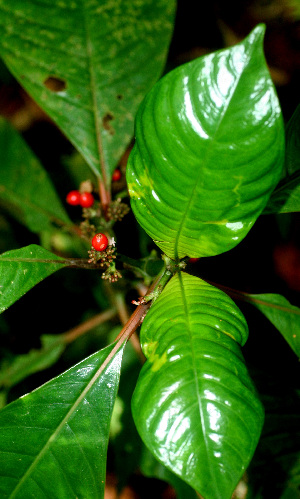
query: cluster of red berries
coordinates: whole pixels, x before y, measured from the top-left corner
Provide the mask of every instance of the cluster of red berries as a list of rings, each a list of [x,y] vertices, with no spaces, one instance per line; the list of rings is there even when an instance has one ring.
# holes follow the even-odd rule
[[[90,208],[94,203],[94,197],[92,193],[88,192],[81,192],[77,190],[74,190],[69,192],[66,198],[67,203],[73,206],[79,205],[83,208]]]

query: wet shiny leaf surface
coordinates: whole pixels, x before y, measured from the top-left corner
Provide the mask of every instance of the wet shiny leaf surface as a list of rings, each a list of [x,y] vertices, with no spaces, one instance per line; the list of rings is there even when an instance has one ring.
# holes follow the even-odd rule
[[[132,407],[134,419],[141,437],[154,455],[166,466],[199,492],[206,499],[229,499],[252,456],[259,438],[263,421],[263,411],[246,368],[240,347],[247,340],[248,330],[243,315],[227,295],[196,277],[183,273],[173,277],[147,314],[141,329],[141,343],[147,361],[142,370],[133,397]]]
[[[243,42],[230,49],[220,51],[191,62],[174,70],[157,83],[140,106],[136,121],[136,144],[130,156],[127,171],[127,177],[133,211],[138,221],[164,252],[172,258],[211,256],[224,252],[235,246],[244,238],[265,206],[272,191],[280,179],[284,158],[284,133],[280,106],[264,60],[262,44],[265,29],[259,25]]]

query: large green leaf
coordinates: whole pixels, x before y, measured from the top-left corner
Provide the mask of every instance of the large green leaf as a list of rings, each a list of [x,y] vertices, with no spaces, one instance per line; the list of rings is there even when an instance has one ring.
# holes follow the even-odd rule
[[[122,1],[98,0],[44,0],[40,3],[33,0],[15,0],[11,2],[0,0],[0,50],[5,63],[23,86],[52,118],[81,153],[97,176],[102,176],[105,183],[110,184],[110,174],[133,136],[133,121],[138,106],[145,94],[157,79],[163,68],[172,31],[175,7],[175,0],[129,0]]]
[[[30,245],[23,248],[6,252],[0,255],[0,313],[6,309],[16,301],[34,286],[47,277],[56,271],[69,264],[63,259],[43,248],[36,245]]]
[[[8,123],[1,119],[0,124],[0,203],[12,213],[20,222],[25,224],[32,232],[40,232],[48,228],[53,228],[53,224],[60,226],[71,225],[71,222],[47,174],[43,169],[38,160],[20,136]]]
[[[157,459],[188,483],[207,499],[229,499],[252,456],[259,438],[263,421],[263,411],[244,363],[240,348],[247,340],[248,330],[244,317],[229,297],[222,292],[198,278],[183,273],[172,278],[145,318],[141,331],[141,342],[143,350],[148,360],[143,367],[133,397],[132,407],[134,419],[141,437]]]
[[[130,156],[127,177],[133,210],[139,222],[162,250],[172,258],[210,256],[224,252],[238,244],[245,236],[265,206],[272,191],[280,179],[284,157],[284,133],[281,113],[277,97],[265,63],[262,46],[264,27],[258,26],[243,42],[232,48],[214,53],[177,68],[155,85],[140,107],[136,122],[136,144]]]
[[[245,295],[245,300],[251,303],[266,316],[282,335],[299,358],[300,360],[300,308],[290,304],[288,300],[282,296],[277,294],[261,294],[249,295]]]
[[[118,385],[122,352],[121,348],[107,365],[103,364],[112,350],[112,345],[93,355],[38,389],[4,408],[0,414],[0,497],[21,498],[66,498],[70,499],[83,498],[103,499],[106,467],[106,457],[110,420]]]

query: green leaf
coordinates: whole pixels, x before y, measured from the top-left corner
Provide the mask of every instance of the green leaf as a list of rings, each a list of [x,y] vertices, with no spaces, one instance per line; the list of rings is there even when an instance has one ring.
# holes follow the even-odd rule
[[[47,277],[56,271],[69,264],[67,262],[56,255],[36,245],[30,245],[23,248],[6,252],[0,255],[0,273],[1,277],[0,294],[0,313],[10,306],[34,286]]]
[[[0,119],[0,201],[1,205],[8,209],[20,222],[24,224],[33,232],[40,232],[48,229],[53,228],[53,224],[57,226],[71,225],[71,222],[47,174],[43,169],[38,160],[17,132],[4,120]]]
[[[20,498],[31,497],[84,498],[103,499],[105,478],[106,458],[110,419],[117,391],[122,354],[121,348],[106,366],[105,361],[112,350],[112,345],[91,356],[41,387],[4,408],[0,414],[0,493],[2,497]]]
[[[253,305],[264,314],[282,335],[299,358],[300,360],[300,308],[292,305],[290,303],[287,299],[280,295],[276,294],[247,294],[244,299]]]
[[[107,0],[51,0],[40,2],[32,0],[16,0],[12,3],[0,0],[0,49],[2,57],[12,73],[39,104],[51,117],[81,153],[97,176],[102,176],[105,184],[109,185],[112,171],[131,140],[133,133],[133,121],[138,105],[162,72],[172,31],[175,9],[175,0],[127,0],[120,3]]]
[[[9,388],[15,385],[28,376],[32,374],[45,369],[53,365],[58,359],[64,350],[65,349],[64,336],[62,335],[42,335],[41,338],[42,347],[39,349],[33,349],[29,352],[27,354],[17,355],[11,363],[4,362],[0,370],[0,386],[7,388]]]
[[[198,278],[183,273],[173,277],[149,311],[142,325],[141,340],[143,351],[148,360],[143,367],[133,396],[132,407],[134,419],[142,439],[156,458],[185,481],[207,499],[229,499],[234,489],[252,457],[260,435],[263,421],[263,411],[246,368],[239,344],[244,345],[248,334],[247,324],[241,312],[227,295]]]
[[[300,172],[296,172],[291,176],[289,176],[279,184],[272,194],[269,200],[267,205],[264,210],[263,214],[286,213],[296,212],[300,211]]]
[[[136,121],[136,144],[129,158],[127,176],[132,207],[137,220],[163,251],[172,258],[211,256],[227,251],[238,244],[246,235],[265,206],[272,191],[280,179],[284,157],[284,132],[280,106],[264,59],[262,46],[264,27],[259,25],[243,42],[233,47],[195,60],[174,70],[157,83],[140,106]]]

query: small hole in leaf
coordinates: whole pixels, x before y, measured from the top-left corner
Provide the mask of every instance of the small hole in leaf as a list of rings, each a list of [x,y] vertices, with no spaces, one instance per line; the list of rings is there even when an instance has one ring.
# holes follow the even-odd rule
[[[53,92],[60,92],[66,89],[66,81],[60,78],[52,76],[50,76],[44,80],[44,84],[46,88],[47,88]]]
[[[114,116],[110,113],[106,113],[106,115],[104,116],[102,121],[104,129],[108,131],[110,135],[114,135],[115,131],[113,127],[112,127],[110,122],[114,119]]]
[[[123,95],[122,94],[118,94],[117,97],[118,100],[122,100],[123,99]]]

